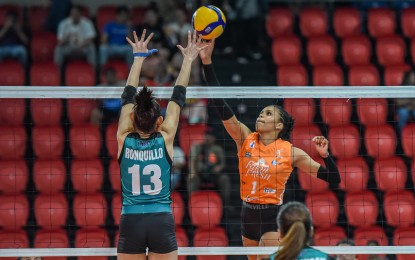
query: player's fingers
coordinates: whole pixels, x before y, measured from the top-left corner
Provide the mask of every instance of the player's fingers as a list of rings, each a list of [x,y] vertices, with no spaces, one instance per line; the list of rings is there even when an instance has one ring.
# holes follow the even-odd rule
[[[138,39],[136,31],[133,31],[133,35],[135,43],[138,43],[139,42]]]
[[[127,42],[132,46],[135,44],[127,37],[126,38]]]
[[[197,33],[195,29],[193,32],[193,41],[192,39],[193,44],[196,44],[197,40],[198,36],[197,38]]]
[[[146,33],[146,29],[144,29],[142,33],[140,41],[143,42],[144,42],[145,37]],[[138,38],[137,41],[138,43]]]
[[[184,53],[184,49],[185,50],[181,45],[177,45],[177,46],[182,53]]]
[[[189,29],[188,34],[188,45],[186,46],[190,46],[192,40],[191,37],[191,32]]]
[[[147,38],[144,42],[145,45],[146,43],[146,46],[153,37],[154,35],[153,31]]]

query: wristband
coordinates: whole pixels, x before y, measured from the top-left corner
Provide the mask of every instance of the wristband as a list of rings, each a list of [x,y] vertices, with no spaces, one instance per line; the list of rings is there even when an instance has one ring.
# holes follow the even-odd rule
[[[133,54],[135,58],[136,57],[147,57],[154,53],[158,52],[158,49],[151,49],[150,51],[149,49],[147,53],[143,53],[139,52]]]
[[[175,86],[173,90],[172,97],[171,95],[170,101],[172,101],[174,102],[182,108],[185,102],[186,98],[186,87],[182,86]]]

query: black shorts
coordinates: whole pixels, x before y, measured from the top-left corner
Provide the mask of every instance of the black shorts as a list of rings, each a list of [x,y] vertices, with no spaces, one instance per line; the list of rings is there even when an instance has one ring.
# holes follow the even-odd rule
[[[241,216],[242,222],[241,224],[242,236],[252,240],[259,241],[264,233],[269,232],[278,232],[277,217],[280,206],[276,205],[268,204],[254,204],[243,202]]]
[[[117,250],[117,253],[134,254],[141,254],[146,253],[146,248],[150,252],[162,254],[168,253],[177,250],[177,243],[175,233],[175,227],[172,213],[164,212],[162,213],[128,214],[121,215],[119,232],[120,232]]]

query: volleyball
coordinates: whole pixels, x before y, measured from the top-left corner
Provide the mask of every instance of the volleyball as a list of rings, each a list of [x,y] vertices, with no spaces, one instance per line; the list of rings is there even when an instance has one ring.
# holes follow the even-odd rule
[[[197,9],[194,13],[192,19],[192,23],[193,27],[202,38],[207,40],[211,40],[220,36],[223,32],[226,26],[226,19],[222,11],[218,7],[211,5],[206,5],[208,6],[203,6]]]

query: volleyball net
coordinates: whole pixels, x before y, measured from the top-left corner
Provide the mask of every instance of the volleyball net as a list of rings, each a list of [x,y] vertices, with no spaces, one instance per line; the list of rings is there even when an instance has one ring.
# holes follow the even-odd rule
[[[267,105],[278,104],[297,120],[291,138],[294,146],[301,148],[322,164],[311,142],[312,136],[323,135],[329,139],[330,152],[336,161],[343,181],[338,185],[331,185],[296,170],[287,183],[284,202],[296,200],[305,203],[312,213],[315,233],[312,245],[329,254],[358,254],[361,260],[368,254],[398,255],[398,259],[410,259],[415,256],[415,199],[414,194],[415,172],[415,122],[410,99],[415,98],[415,87],[274,87],[256,87],[189,87],[187,91],[188,103],[183,112],[177,135],[177,144],[182,150],[181,158],[176,158],[183,166],[177,173],[177,184],[172,189],[172,205],[180,256],[203,255],[236,259],[249,254],[270,254],[279,248],[243,248],[240,233],[240,219],[239,178],[235,144],[222,126],[209,99],[226,98],[239,120],[253,130],[258,113]],[[83,257],[100,257],[115,256],[121,207],[120,182],[116,144],[117,114],[109,111],[105,104],[106,100],[119,99],[124,87],[13,87],[0,87],[0,227],[0,257],[36,256]],[[216,144],[223,150],[226,164],[221,174],[228,176],[229,186],[225,192],[217,179],[211,178],[192,193],[186,188],[192,160],[203,161],[192,149],[205,140],[206,133],[215,136]],[[153,87],[155,95],[165,103],[170,98],[173,87]],[[342,239],[353,239],[356,245],[353,249],[335,246]],[[208,156],[214,164],[219,158]],[[378,246],[367,246],[374,240]]]

